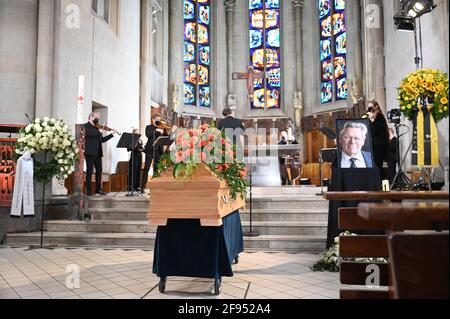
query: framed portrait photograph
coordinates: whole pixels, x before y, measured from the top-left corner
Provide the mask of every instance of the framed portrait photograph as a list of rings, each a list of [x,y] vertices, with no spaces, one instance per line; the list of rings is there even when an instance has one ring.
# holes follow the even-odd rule
[[[338,164],[340,168],[374,168],[374,163],[371,139],[370,124],[368,119],[336,119],[337,138],[338,160]]]

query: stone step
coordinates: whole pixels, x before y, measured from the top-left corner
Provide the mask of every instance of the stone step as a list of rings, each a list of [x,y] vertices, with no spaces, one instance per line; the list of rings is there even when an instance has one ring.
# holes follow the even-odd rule
[[[146,195],[142,197],[131,197],[119,196],[115,197],[111,196],[99,197],[101,196],[93,197],[89,197],[89,208],[147,208],[148,210],[150,204],[149,197]]]
[[[90,233],[68,232],[44,232],[44,246],[75,247],[84,247],[107,248],[111,249],[116,248],[136,248],[149,250],[153,250],[156,234],[152,233],[143,234],[129,233]],[[278,251],[309,252],[320,253],[325,249],[326,241],[326,236],[308,235],[262,235],[258,237],[244,237],[244,247],[246,251]],[[22,247],[36,245],[40,244],[40,232],[16,234],[8,234],[6,245],[10,247]]]
[[[328,219],[328,209],[308,210],[300,208],[296,209],[252,209],[252,219],[255,221],[299,221],[297,222],[306,221],[315,221],[319,222],[321,221],[326,222]],[[248,221],[250,218],[250,212],[247,205],[247,209],[240,211],[242,221]]]
[[[107,233],[87,232],[83,233],[77,232],[44,232],[44,245],[50,246],[71,247],[83,247],[87,246],[100,247],[113,247],[153,249],[156,233]],[[34,233],[12,234],[7,236],[6,244],[11,247],[36,245],[40,243],[40,232],[32,232]]]
[[[282,251],[303,252],[320,253],[324,251],[326,246],[326,236],[308,235],[261,235],[257,237],[245,237],[244,247],[246,251]]]
[[[253,209],[293,209],[318,210],[328,210],[328,201],[310,196],[292,196],[281,195],[270,198],[257,196],[253,197],[252,204]],[[249,204],[249,200],[247,200],[247,207]]]
[[[320,187],[312,186],[285,186],[281,187],[253,187],[251,192],[255,195],[263,195],[267,196],[278,195],[315,195],[321,193],[322,189]],[[327,187],[323,187],[323,192],[327,191]]]
[[[89,211],[91,213],[93,220],[107,220],[138,221],[146,221],[147,219],[146,215],[148,214],[149,210],[148,208],[90,208]]]
[[[272,222],[274,221],[269,222],[253,221],[252,226],[259,234],[264,235],[325,235],[327,234],[327,222]],[[243,230],[244,232],[249,230],[250,223],[246,221],[242,222]]]
[[[156,227],[151,227],[147,221],[134,221],[112,220],[94,220],[90,222],[76,221],[48,221],[45,225],[45,229],[50,232],[87,232],[110,233],[147,233],[156,232]]]

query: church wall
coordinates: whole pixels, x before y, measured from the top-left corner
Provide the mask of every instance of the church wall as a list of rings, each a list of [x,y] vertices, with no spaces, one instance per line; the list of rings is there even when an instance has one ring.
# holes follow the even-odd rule
[[[395,30],[393,18],[395,11],[392,0],[383,0],[384,12],[385,34],[385,58],[386,70],[385,83],[386,91],[387,109],[398,108],[397,95],[396,89],[406,74],[415,71],[414,58],[415,54],[413,33],[399,32]],[[439,6],[433,11],[421,17],[422,27],[423,55],[423,64],[425,68],[435,68],[449,73],[448,28],[448,1],[444,0],[436,0],[435,3]],[[438,124],[439,138],[439,157],[441,162],[444,166],[448,166],[449,159],[449,140],[448,135],[449,125],[448,118]],[[411,138],[412,126],[409,121],[405,120],[402,123],[409,126],[409,134],[402,138],[402,155],[409,145]],[[438,178],[442,178],[442,172],[439,168],[436,173]],[[406,162],[409,168],[410,157],[408,156]]]
[[[59,24],[55,58],[57,83],[54,93],[56,97],[53,116],[64,119],[73,127],[76,120],[76,107],[78,83],[78,76],[83,73],[86,77],[85,90],[86,98],[83,122],[87,121],[93,101],[98,105],[108,107],[101,110],[102,117],[101,124],[106,122],[107,126],[114,128],[122,132],[130,132],[132,127],[139,127],[139,89],[140,41],[140,0],[119,1],[119,24],[117,35],[105,21],[93,16],[90,1],[80,0],[62,0],[60,7],[61,24]],[[104,173],[114,173],[117,162],[127,160],[128,156],[127,151],[114,148],[120,138],[116,136],[113,140],[104,145]],[[66,16],[65,10],[69,4],[77,4],[80,9],[80,28],[67,28],[64,21]]]
[[[28,123],[25,113],[34,117],[35,96],[37,37],[38,9],[38,0],[32,0],[22,1],[0,0],[0,123],[7,124],[24,124]]]

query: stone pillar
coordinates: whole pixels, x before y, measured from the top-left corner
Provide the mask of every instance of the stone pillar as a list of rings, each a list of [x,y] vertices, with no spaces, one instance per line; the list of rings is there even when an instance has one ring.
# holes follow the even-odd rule
[[[364,88],[366,99],[370,100],[374,99],[378,101],[381,107],[386,111],[386,98],[384,82],[385,71],[384,62],[384,35],[383,12],[383,0],[363,0],[361,10],[364,17],[362,27],[364,34],[363,44],[364,48]]]
[[[303,138],[301,125],[301,121],[303,106],[303,69],[302,65],[303,61],[303,55],[302,18],[302,9],[304,4],[304,0],[292,0],[292,5],[294,6],[296,47],[295,46],[296,60],[296,91],[294,94],[294,101],[293,101],[295,116],[295,123],[297,130],[297,140],[302,144]]]
[[[36,117],[52,117],[52,89],[54,38],[54,0],[39,0],[38,36],[37,53],[36,88]]]
[[[361,21],[361,7],[359,1],[355,1],[352,8],[352,12],[355,12],[354,17],[354,31],[353,35],[354,47],[354,70],[353,79],[349,85],[349,95],[352,99],[352,105],[357,104],[363,100],[363,82],[362,49],[361,28],[362,28]]]
[[[38,0],[18,1],[4,0],[0,0],[0,102],[0,121],[4,123],[10,123],[25,124],[29,122],[24,113],[26,113],[31,117],[35,117],[36,79],[36,64],[38,17]]]
[[[227,106],[236,111],[236,98],[234,86],[234,82],[232,78],[233,68],[233,55],[234,49],[233,45],[234,31],[234,17],[236,0],[225,0],[226,14],[227,41],[227,102]]]
[[[183,81],[184,75],[183,66],[183,39],[184,25],[182,8],[183,9],[183,0],[170,0],[169,3],[169,52],[169,87],[173,85],[177,87],[175,90],[178,94],[178,100],[180,104],[179,109],[176,111],[181,115],[183,111],[184,99]]]
[[[140,131],[145,132],[146,123],[150,123],[150,116],[149,112],[150,96],[149,92],[150,86],[149,80],[150,64],[150,43],[151,21],[151,11],[150,0],[141,0],[141,51],[140,56],[141,54],[140,62],[141,60],[140,81]]]

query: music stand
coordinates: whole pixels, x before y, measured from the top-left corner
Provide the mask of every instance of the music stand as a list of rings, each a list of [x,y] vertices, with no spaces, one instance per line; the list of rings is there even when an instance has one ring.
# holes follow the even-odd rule
[[[127,197],[142,196],[142,195],[134,191],[134,151],[139,141],[141,136],[140,134],[124,133],[123,133],[116,147],[119,148],[124,148],[128,150],[131,149],[131,185],[129,185],[130,183],[129,184],[130,179],[128,177],[128,185],[126,188],[128,189],[128,193],[126,195]],[[114,197],[124,191],[124,189],[123,189],[117,193]]]
[[[332,129],[328,127],[323,127],[319,128],[319,130],[322,134],[324,134],[328,139],[332,140],[336,139],[337,136],[335,130]]]
[[[323,184],[322,169],[323,163],[327,162],[332,163],[336,160],[337,156],[337,148],[324,148],[319,151],[319,171],[321,187],[321,193],[319,194],[315,194],[318,196],[322,196],[324,192],[323,191]]]
[[[170,146],[172,145],[174,141],[169,137],[171,136],[161,136],[154,142],[153,147],[155,148],[157,147]]]

